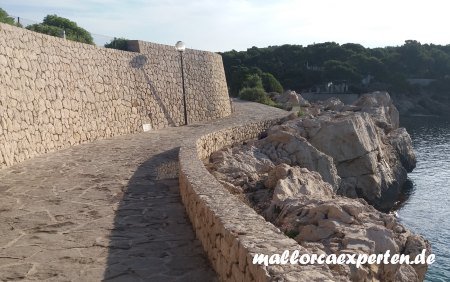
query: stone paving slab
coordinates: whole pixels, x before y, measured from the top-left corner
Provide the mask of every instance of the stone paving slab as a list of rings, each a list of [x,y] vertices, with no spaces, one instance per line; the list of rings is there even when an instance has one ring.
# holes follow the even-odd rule
[[[81,145],[28,160],[22,163],[0,171],[0,281],[153,281],[216,281],[217,277],[206,258],[200,242],[196,239],[180,197],[176,173],[179,146],[188,138],[216,130],[243,120],[253,121],[287,114],[278,109],[247,102],[235,102],[236,112],[230,117],[206,123],[123,136]]]

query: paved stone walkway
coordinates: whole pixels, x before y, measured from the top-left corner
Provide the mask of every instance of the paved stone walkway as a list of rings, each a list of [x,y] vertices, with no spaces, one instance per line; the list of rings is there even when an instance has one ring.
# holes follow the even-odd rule
[[[20,280],[33,281],[216,281],[216,276],[205,256],[200,243],[195,236],[180,199],[176,174],[178,151],[180,144],[188,137],[211,131],[242,120],[257,120],[287,113],[280,110],[253,103],[236,102],[234,116],[212,122],[118,137],[77,146],[31,159],[7,169],[0,170],[0,281]]]

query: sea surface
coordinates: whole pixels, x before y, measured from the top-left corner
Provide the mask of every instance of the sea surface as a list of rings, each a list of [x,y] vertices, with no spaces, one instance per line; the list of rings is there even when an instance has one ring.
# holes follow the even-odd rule
[[[450,119],[446,119],[434,117],[401,117],[401,126],[406,127],[412,139],[417,159],[417,166],[412,173],[408,174],[409,179],[404,192],[405,201],[397,212],[400,220],[406,227],[422,235],[431,242],[433,252],[436,256],[436,262],[430,266],[425,281],[450,281]]]

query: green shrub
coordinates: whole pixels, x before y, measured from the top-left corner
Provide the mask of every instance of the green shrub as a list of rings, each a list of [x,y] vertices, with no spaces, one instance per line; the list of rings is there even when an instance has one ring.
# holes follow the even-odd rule
[[[283,93],[283,88],[279,81],[271,74],[269,73],[263,73],[261,77],[263,86],[266,92],[272,92]]]
[[[239,98],[243,99],[244,100],[251,101],[282,109],[283,109],[283,106],[273,101],[269,96],[264,90],[264,89],[259,87],[255,87],[249,88],[247,87],[240,90],[239,94]]]
[[[128,50],[128,39],[122,38],[114,38],[114,39],[104,45],[104,47],[109,48],[126,51]]]
[[[304,113],[303,109],[299,108],[301,109],[297,112],[297,116],[300,117],[304,116],[305,115],[305,111]]]
[[[242,86],[248,88],[259,88],[263,89],[263,83],[260,76],[257,74],[249,74],[245,76]]]
[[[275,102],[271,100],[264,90],[264,89],[258,87],[254,87],[250,88],[247,87],[242,89],[239,93],[239,97],[244,100],[256,102],[263,104],[265,104],[271,106],[278,106]]]
[[[9,24],[11,25],[15,25],[15,19],[13,17],[9,16],[7,12],[1,8],[0,9],[0,22],[3,23]]]
[[[26,27],[29,30],[45,34],[57,37],[62,37],[63,35],[63,29],[53,26],[41,24],[34,24]]]
[[[25,28],[37,32],[59,37],[62,37],[64,30],[65,32],[66,39],[74,41],[94,45],[93,39],[90,33],[86,30],[80,27],[74,22],[68,19],[54,15],[47,15],[44,19],[42,23],[30,25]]]
[[[258,102],[262,102],[267,96],[265,92],[262,88],[254,87],[245,87],[241,89],[239,93],[239,97],[244,100]]]

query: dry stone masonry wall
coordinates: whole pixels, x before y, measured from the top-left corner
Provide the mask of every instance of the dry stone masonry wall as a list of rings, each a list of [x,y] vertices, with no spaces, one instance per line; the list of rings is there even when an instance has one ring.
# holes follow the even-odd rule
[[[266,129],[282,120],[280,117],[274,119],[233,126],[203,136],[194,140],[188,140],[180,150],[180,162],[179,181],[182,200],[197,236],[201,242],[213,267],[219,275],[221,281],[332,281],[332,276],[330,270],[319,270],[313,267],[300,267],[291,264],[267,266],[252,264],[253,255],[258,253],[270,255],[287,250],[292,252],[296,250],[307,254],[307,250],[292,239],[287,237],[277,228],[255,212],[252,208],[244,204],[236,197],[230,194],[228,190],[212,175],[208,172],[201,160],[208,157],[213,152],[226,146],[256,137]]]
[[[139,41],[134,41],[130,43],[134,52],[129,52],[103,48],[74,42],[29,31],[0,23],[0,168],[6,167],[37,155],[93,140],[142,131],[144,124],[149,124],[152,129],[184,125],[184,116],[180,56],[173,46],[169,46]],[[208,52],[187,49],[184,53],[184,63],[188,119],[189,123],[219,118],[230,115],[231,111],[223,67],[220,55]]]
[[[231,111],[223,65],[221,56],[210,52],[188,49],[187,48],[183,54],[183,64],[185,79],[185,88],[187,103],[188,123],[196,122],[224,117],[224,110],[228,116]],[[171,72],[165,74],[169,79],[165,81],[166,86],[170,84],[170,77],[174,83],[173,77],[177,77],[181,80],[180,59],[180,54],[174,50],[173,46],[168,46],[152,43],[139,41],[134,45],[138,45],[138,52],[148,55],[149,60],[148,64],[152,70],[157,70],[161,63],[165,64],[172,61]],[[162,62],[158,58],[162,53],[169,59]],[[175,92],[179,94],[181,90],[181,82],[180,80]],[[165,86],[162,82],[158,87]],[[221,93],[221,95],[216,94]]]

